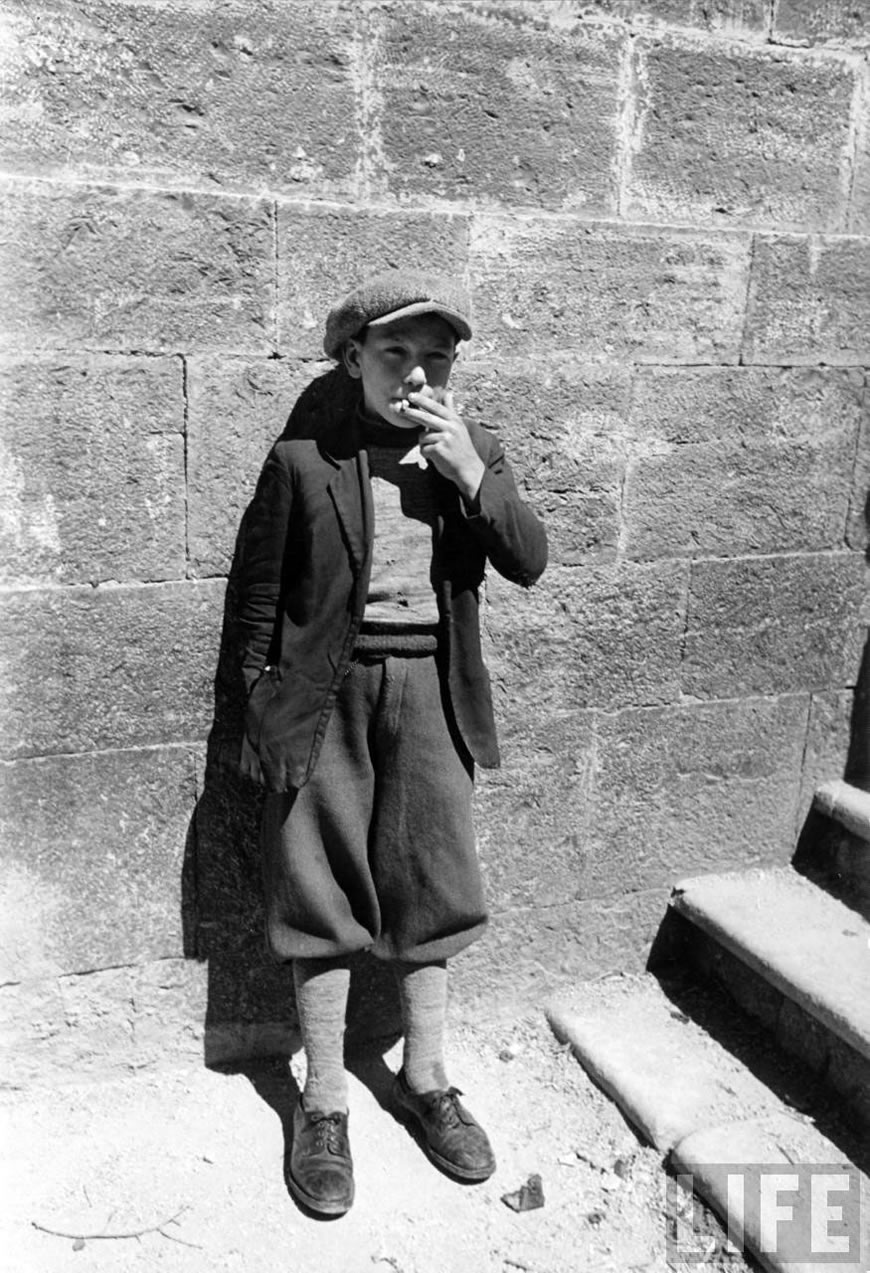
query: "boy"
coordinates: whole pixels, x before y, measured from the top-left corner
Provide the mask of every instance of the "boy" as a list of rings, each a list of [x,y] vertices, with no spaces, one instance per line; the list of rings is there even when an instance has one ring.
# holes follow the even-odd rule
[[[297,1199],[316,1213],[342,1215],[354,1200],[343,1042],[351,953],[365,949],[395,964],[404,1026],[403,1066],[395,1082],[395,1104],[419,1123],[429,1158],[447,1172],[465,1181],[485,1180],[496,1168],[489,1140],[448,1083],[443,1058],[448,959],[480,935],[487,920],[471,819],[474,764],[499,764],[489,686],[479,644],[478,591],[487,558],[505,577],[529,587],[546,566],[546,532],[519,496],[497,437],[462,419],[447,388],[458,342],[472,337],[467,293],[451,279],[396,270],[367,280],[328,313],[324,349],[340,365],[301,395],[285,435],[270,452],[247,517],[241,552],[240,605],[248,702],[242,769],[267,787],[262,826],[267,938],[273,956],[292,964],[308,1076],[295,1115],[288,1182]]]

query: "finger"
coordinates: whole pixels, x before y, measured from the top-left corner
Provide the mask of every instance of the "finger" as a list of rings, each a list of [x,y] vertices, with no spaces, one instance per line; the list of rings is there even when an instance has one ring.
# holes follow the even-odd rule
[[[416,391],[408,394],[408,401],[416,407],[418,406],[434,415],[444,418],[449,418],[453,414],[452,409],[446,402],[440,402],[435,399],[427,397]]]
[[[435,430],[439,433],[448,428],[451,422],[450,418],[437,417],[428,412],[409,405],[401,410],[402,417],[427,429]]]

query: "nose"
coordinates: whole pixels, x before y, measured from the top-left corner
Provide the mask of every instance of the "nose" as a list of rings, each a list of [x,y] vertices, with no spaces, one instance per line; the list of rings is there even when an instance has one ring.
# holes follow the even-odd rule
[[[406,384],[413,389],[418,389],[423,387],[426,383],[427,379],[425,370],[421,366],[416,365],[407,372],[404,378]]]

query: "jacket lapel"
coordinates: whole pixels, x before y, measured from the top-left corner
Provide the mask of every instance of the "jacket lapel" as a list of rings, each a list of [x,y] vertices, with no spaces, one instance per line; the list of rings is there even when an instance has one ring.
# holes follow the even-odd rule
[[[327,434],[321,441],[321,451],[336,470],[327,485],[349,554],[354,574],[358,578],[362,572],[368,555],[373,533],[373,503],[370,484],[367,453],[361,444],[361,435],[354,410],[331,414]]]
[[[364,450],[354,455],[334,460],[337,470],[329,482],[327,488],[336,512],[348,550],[355,576],[359,576],[362,571],[371,537],[373,517],[372,501],[368,471],[367,455]]]

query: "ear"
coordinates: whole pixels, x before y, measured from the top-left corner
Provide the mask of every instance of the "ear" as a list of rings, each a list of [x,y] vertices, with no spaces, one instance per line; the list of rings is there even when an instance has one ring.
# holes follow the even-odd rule
[[[354,338],[350,338],[345,343],[342,353],[342,361],[346,371],[353,379],[360,379],[362,376],[362,372],[359,355],[361,346],[359,341]]]

